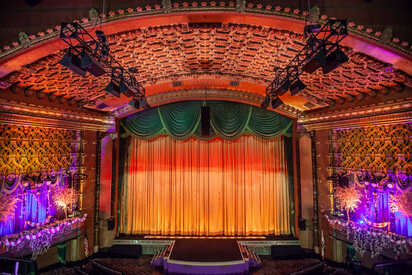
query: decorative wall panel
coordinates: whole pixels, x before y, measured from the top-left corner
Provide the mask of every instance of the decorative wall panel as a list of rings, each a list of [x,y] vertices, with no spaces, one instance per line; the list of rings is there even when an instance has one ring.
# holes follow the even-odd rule
[[[364,225],[372,230],[380,229],[408,237],[412,237],[412,217],[409,211],[412,188],[411,181],[411,150],[410,143],[412,135],[412,123],[345,129],[335,129],[331,132],[330,161],[329,178],[333,184],[333,193],[336,200],[332,201],[332,213],[338,216],[346,216],[346,219],[354,221],[357,228]],[[359,203],[345,213],[341,210],[343,205],[354,198],[339,199],[336,195],[339,189],[344,189],[346,194],[351,191],[360,195]],[[359,251],[365,251],[360,246]]]
[[[78,131],[47,128],[41,128],[25,126],[18,126],[2,124],[0,126],[0,174],[6,175],[14,173],[19,174],[25,174],[35,172],[57,171],[63,169],[67,169],[71,167],[76,167],[79,155],[76,154],[78,143],[77,139]]]
[[[410,175],[412,168],[411,152],[412,124],[408,123],[405,124],[391,125],[371,127],[346,129],[334,129],[332,137],[332,166],[339,171],[347,171],[352,170],[357,171],[364,170],[370,172],[401,172]]]
[[[92,153],[87,160],[84,151],[84,145],[88,143],[91,150],[95,150],[93,144],[93,139],[84,137],[84,131],[26,126],[22,125],[0,124],[0,197],[6,206],[0,209],[0,254],[16,257],[32,254],[32,259],[45,252],[53,244],[63,240],[60,236],[79,233],[79,228],[89,214],[91,218],[87,218],[89,239],[93,243],[93,226],[94,196],[94,190],[85,189],[86,183],[90,177],[85,168],[91,171],[96,164],[92,161],[96,156]],[[6,203],[12,199],[14,203]],[[14,211],[9,211],[12,207]]]

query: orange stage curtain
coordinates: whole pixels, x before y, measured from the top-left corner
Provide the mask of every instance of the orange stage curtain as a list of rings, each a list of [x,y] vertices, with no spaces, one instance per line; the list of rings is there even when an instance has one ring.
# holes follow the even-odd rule
[[[152,140],[146,140],[131,138],[129,160],[126,167],[122,194],[121,221],[120,232],[127,234],[149,234],[210,236],[214,235],[237,236],[279,234],[290,234],[289,209],[290,204],[288,182],[282,136],[269,140],[250,135],[246,135],[231,141],[219,139],[205,141],[192,138],[184,141],[174,139],[168,136],[162,136]]]

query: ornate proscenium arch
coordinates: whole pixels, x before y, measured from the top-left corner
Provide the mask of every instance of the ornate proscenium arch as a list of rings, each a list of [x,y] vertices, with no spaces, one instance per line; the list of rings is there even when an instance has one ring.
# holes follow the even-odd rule
[[[166,92],[193,93],[193,99],[204,99],[205,95],[197,91],[202,90],[217,90],[249,94],[263,97],[267,85],[273,77],[275,65],[280,67],[288,62],[306,43],[302,33],[304,25],[303,17],[286,15],[277,13],[267,15],[226,11],[201,11],[200,6],[197,12],[170,13],[141,16],[132,12],[128,14],[120,13],[117,20],[115,12],[101,28],[107,34],[112,54],[126,67],[137,67],[136,79],[146,88],[149,104],[153,105],[155,96]],[[401,84],[411,85],[412,62],[410,56],[371,40],[367,40],[351,33],[343,42],[345,53],[350,57],[350,61],[330,74],[324,75],[319,71],[312,74],[302,74],[301,79],[308,87],[296,96],[290,96],[288,92],[281,99],[298,110],[306,110],[326,106],[335,102],[364,95],[385,88]],[[99,108],[105,111],[116,111],[127,103],[129,99],[125,97],[118,99],[106,94],[102,91],[110,80],[108,75],[98,78],[91,76],[83,78],[75,75],[67,69],[56,64],[63,55],[65,45],[54,36],[42,43],[16,53],[0,61],[2,80],[6,85],[14,83],[19,86],[82,102],[89,108]],[[87,20],[83,20],[91,34],[95,29]],[[223,99],[218,92],[211,99]],[[164,104],[160,100],[155,104]]]

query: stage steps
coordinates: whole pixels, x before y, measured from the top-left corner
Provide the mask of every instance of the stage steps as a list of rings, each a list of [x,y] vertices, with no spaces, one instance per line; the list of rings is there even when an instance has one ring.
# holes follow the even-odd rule
[[[151,265],[154,267],[162,267],[163,265],[163,260],[166,258],[170,257],[170,254],[172,250],[174,242],[173,241],[170,245],[166,246],[162,249],[157,252],[153,257],[151,261]]]
[[[262,266],[262,260],[253,251],[249,250],[247,246],[243,245],[238,241],[234,240],[176,240],[156,253],[151,260],[151,265],[155,268],[160,269],[167,273],[192,274],[247,274],[252,271],[256,270]],[[199,249],[194,251],[193,248]]]
[[[257,269],[261,267],[262,263],[261,259],[251,250],[245,245],[239,243],[239,247],[242,254],[242,256],[244,259],[248,259],[250,267],[253,269]]]
[[[295,239],[292,239],[288,240],[241,240],[240,243],[245,246],[251,251],[255,254],[261,256],[270,256],[271,254],[271,250],[272,246],[289,246],[300,245],[300,244],[299,240]]]

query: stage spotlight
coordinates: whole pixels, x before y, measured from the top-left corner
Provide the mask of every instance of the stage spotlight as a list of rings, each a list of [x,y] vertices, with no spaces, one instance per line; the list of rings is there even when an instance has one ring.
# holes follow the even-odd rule
[[[326,63],[326,50],[323,46],[318,53],[307,63],[303,66],[302,70],[308,73],[312,73],[321,67],[324,67]]]
[[[64,56],[58,63],[66,67],[75,73],[76,73],[79,75],[84,77],[86,73],[86,69],[85,71],[81,66],[81,61],[78,56],[71,54],[73,53],[67,52]]]
[[[82,53],[81,56],[81,67],[89,72],[95,76],[98,77],[106,73],[102,64],[101,64],[92,57],[86,53]]]
[[[301,80],[297,79],[291,86],[290,89],[292,97],[293,96],[295,95],[300,91],[306,88],[306,86]]]
[[[128,105],[129,105],[137,109],[141,108],[140,107],[140,100],[134,98],[130,101],[129,101]]]
[[[145,109],[148,109],[152,107],[148,104],[147,99],[145,96],[142,96],[140,99],[140,106]]]
[[[276,93],[278,94],[276,95],[282,95],[288,91],[290,87],[290,80],[288,79],[286,79],[281,86],[277,89]]]
[[[133,98],[128,104],[133,107],[137,109],[141,108],[141,107],[145,109],[149,109],[150,107],[150,106],[147,101],[145,97],[141,97],[139,98]]]
[[[109,46],[107,42],[107,38],[104,33],[104,32],[100,30],[96,30],[96,34],[97,38],[101,44],[100,49],[101,58],[106,59],[109,54]]]
[[[112,81],[106,86],[105,91],[117,97],[120,97],[120,94],[126,92],[128,89],[128,87],[121,81],[119,85]]]
[[[349,57],[342,51],[338,48],[327,56],[326,59],[326,63],[324,67],[323,68],[323,73],[326,74],[332,71],[342,64],[348,61],[349,61]]]
[[[104,33],[104,32],[100,30],[96,30],[95,32],[97,37],[100,42],[106,45],[107,43],[107,38]]]
[[[316,33],[320,31],[321,27],[321,25],[319,24],[310,24],[312,25],[308,25],[304,27],[304,34]]]
[[[270,101],[270,96],[268,95],[266,95],[263,102],[261,104],[261,108],[266,109],[268,108]]]
[[[105,91],[113,95],[113,96],[120,97],[120,91],[119,86],[118,86],[114,83],[112,81],[106,86]]]
[[[279,97],[277,97],[273,99],[272,100],[271,104],[273,109],[275,109],[284,103],[282,101]]]

